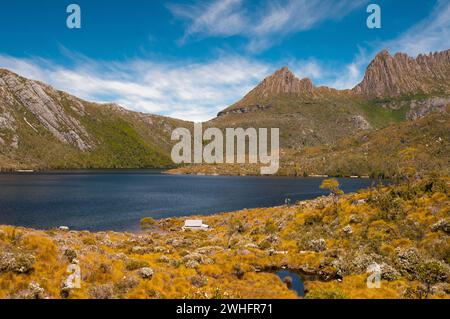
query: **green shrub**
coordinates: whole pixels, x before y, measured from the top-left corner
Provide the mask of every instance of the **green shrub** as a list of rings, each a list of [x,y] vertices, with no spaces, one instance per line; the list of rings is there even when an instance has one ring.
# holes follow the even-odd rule
[[[125,266],[127,270],[131,271],[139,269],[144,267],[148,267],[148,262],[140,260],[131,260],[127,261]]]
[[[156,222],[156,220],[154,218],[150,217],[145,217],[140,220],[140,225],[143,230],[149,229],[154,226],[155,226]]]
[[[266,239],[265,239],[259,243],[258,246],[261,250],[266,250],[270,248],[271,247],[271,243]]]
[[[431,286],[437,283],[445,281],[448,277],[448,270],[443,263],[436,261],[428,261],[421,263],[417,266],[415,271],[417,279],[421,281],[427,288],[426,296],[428,295],[431,289]]]
[[[268,219],[266,222],[264,227],[266,235],[267,234],[273,234],[277,232],[278,228],[274,221],[272,219]]]
[[[398,220],[403,218],[405,214],[403,207],[403,200],[391,191],[383,191],[379,189],[375,189],[370,195],[367,202],[378,208],[380,212],[378,218],[388,221]]]
[[[241,266],[238,264],[237,264],[233,266],[233,273],[238,279],[242,279],[243,278],[245,274],[244,270],[242,270]]]

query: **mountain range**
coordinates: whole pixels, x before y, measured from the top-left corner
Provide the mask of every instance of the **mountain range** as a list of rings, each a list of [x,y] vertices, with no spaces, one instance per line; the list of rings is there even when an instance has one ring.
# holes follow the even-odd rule
[[[448,116],[450,100],[450,49],[413,58],[401,53],[392,56],[386,51],[380,52],[368,66],[363,81],[350,90],[341,90],[315,85],[309,78],[299,79],[285,66],[265,79],[239,101],[219,113],[217,117],[203,124],[220,128],[233,127],[279,127],[284,172],[292,173],[292,167],[297,167],[301,158],[303,167],[294,170],[295,174],[304,173],[338,173],[341,168],[330,169],[332,160],[336,163],[336,147],[343,156],[340,160],[359,154],[364,144],[377,140],[378,157],[383,157],[382,149],[389,146],[389,140],[384,141],[376,136],[391,134],[403,134],[418,143],[429,143],[428,139],[417,137],[430,135],[430,140],[440,140],[442,145],[448,145]],[[173,143],[169,138],[174,127],[192,127],[192,123],[181,120],[129,111],[115,104],[101,104],[89,102],[53,88],[41,82],[27,79],[7,70],[0,69],[0,169],[122,168],[167,167],[174,166],[169,157]],[[448,166],[448,146],[433,151],[440,163],[437,167]],[[360,170],[356,169],[354,173],[372,174],[376,169],[391,169],[364,165]],[[317,155],[304,157],[315,149],[321,150]],[[180,172],[192,172],[196,169],[184,167]],[[418,146],[407,142],[396,147]],[[427,148],[418,147],[426,154]]]
[[[281,144],[286,148],[310,146],[332,143],[339,139],[363,130],[379,129],[393,123],[421,117],[433,111],[442,111],[450,101],[450,50],[419,56],[415,59],[399,53],[392,57],[387,51],[380,52],[369,65],[362,82],[350,90],[338,90],[327,87],[315,87],[310,79],[298,79],[286,66],[265,79],[241,100],[219,113],[217,118],[211,121],[216,126],[262,126],[283,128],[284,132]]]

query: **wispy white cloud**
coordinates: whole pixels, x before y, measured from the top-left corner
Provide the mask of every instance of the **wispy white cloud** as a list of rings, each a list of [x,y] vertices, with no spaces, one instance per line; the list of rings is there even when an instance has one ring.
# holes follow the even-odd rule
[[[273,63],[262,62],[258,59],[223,53],[217,57],[205,62],[174,62],[140,59],[129,60],[125,62],[103,61],[95,61],[67,50],[63,52],[71,61],[70,66],[61,65],[38,57],[20,58],[0,54],[0,66],[9,69],[29,78],[40,80],[55,87],[85,99],[100,102],[116,102],[131,110],[160,114],[195,121],[203,121],[214,117],[217,112],[237,101],[263,78],[286,63],[300,78],[310,77],[316,85],[325,85],[340,89],[351,88],[361,81],[366,67],[376,53],[385,48],[393,52],[405,52],[411,55],[450,48],[450,3],[445,0],[440,0],[430,15],[394,39],[369,43],[359,49],[352,62],[344,64],[310,58]],[[205,5],[197,5],[192,8],[192,15],[183,7],[173,7],[171,11],[180,16],[190,17],[191,24],[185,36],[204,35],[224,35],[240,34],[249,37],[249,45],[266,47],[267,34],[275,30],[285,34],[309,27],[327,18],[316,12],[318,2],[314,0],[306,1],[303,10],[315,16],[311,20],[294,23],[292,15],[294,1],[275,2],[263,9],[258,15],[260,19],[247,31],[243,31],[242,26],[248,26],[255,17],[244,10],[241,0],[227,0]],[[344,1],[334,5],[338,11],[345,12],[340,6],[344,6]],[[328,3],[324,10],[332,8],[333,3],[321,0],[322,5]],[[229,20],[221,20],[222,15],[231,16]],[[200,19],[202,11],[205,16]],[[213,20],[219,23],[214,26]]]
[[[309,60],[305,61],[295,61],[291,63],[291,67],[294,73],[299,76],[299,77],[304,78],[306,77],[314,80],[322,78],[325,71],[324,72],[323,68],[319,62],[315,60]]]
[[[243,0],[217,0],[205,4],[202,0],[193,5],[172,4],[168,6],[174,16],[185,19],[188,23],[182,42],[194,36],[203,37],[225,37],[237,35],[242,36],[248,39],[247,50],[254,52],[266,49],[284,37],[290,34],[311,29],[318,24],[327,20],[339,20],[357,8],[368,2],[367,0],[278,0],[262,2],[252,7],[245,6]]]
[[[239,34],[245,27],[245,23],[243,15],[243,9],[242,0],[222,0],[211,3],[200,2],[196,5],[179,5],[169,4],[168,7],[174,15],[191,21],[192,22],[187,28],[182,41],[183,42],[192,35],[197,34],[228,36]]]
[[[323,76],[320,80],[321,84],[334,88],[339,89],[351,89],[362,80],[365,70],[370,62],[372,57],[369,57],[366,50],[360,47],[352,62],[342,65],[335,66],[321,67],[327,70]]]
[[[59,89],[88,100],[100,102],[116,102],[131,110],[154,113],[196,121],[202,121],[212,118],[222,109],[234,102],[249,90],[262,78],[269,73],[269,66],[265,64],[235,56],[223,56],[211,61],[203,63],[190,63],[184,64],[138,60],[126,62],[102,62],[90,60],[86,58],[78,58],[73,67],[66,67],[38,58],[22,59],[4,55],[0,55],[0,66],[11,70],[27,77],[45,82]]]
[[[421,53],[444,50],[450,48],[450,2],[447,0],[439,0],[436,5],[433,11],[428,17],[412,27],[397,38],[392,40],[375,44],[379,47],[382,47],[388,49],[393,52],[405,52],[412,56],[415,56]]]

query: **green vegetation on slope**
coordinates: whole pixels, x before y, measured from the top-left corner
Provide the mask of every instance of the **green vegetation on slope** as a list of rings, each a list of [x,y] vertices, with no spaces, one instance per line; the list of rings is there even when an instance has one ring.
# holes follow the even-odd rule
[[[297,165],[295,174],[302,175],[303,173],[312,174],[317,173],[335,176],[368,175],[375,177],[393,177],[397,175],[401,163],[407,161],[420,173],[435,171],[443,175],[449,175],[450,145],[448,139],[448,133],[450,129],[450,116],[448,111],[443,113],[434,113],[417,120],[393,124],[381,130],[358,134],[352,137],[343,139],[334,145],[303,149],[287,155],[287,161],[294,158]],[[404,151],[410,149],[415,155],[411,158],[405,158]]]
[[[400,165],[406,162],[420,174],[433,171],[443,175],[449,175],[450,142],[447,135],[450,130],[450,107],[447,111],[431,113],[418,120],[395,123],[378,130],[366,130],[326,145],[282,149],[280,153],[281,164],[278,175],[302,176],[315,175],[344,176],[366,176],[391,178],[398,176]],[[191,174],[251,175],[259,175],[259,166],[250,164],[241,165],[221,164],[215,165],[196,165],[180,167],[170,171],[174,173]],[[408,149],[414,156],[406,158],[405,153]]]
[[[85,109],[82,115],[74,111],[68,101],[62,99],[65,113],[77,119],[86,130],[91,147],[89,150],[81,150],[74,145],[62,143],[55,138],[50,132],[41,126],[38,119],[24,108],[19,105],[14,109],[14,115],[17,125],[16,131],[3,134],[5,140],[11,140],[13,133],[18,136],[18,148],[0,147],[0,168],[7,169],[58,169],[81,168],[161,168],[174,167],[170,157],[171,142],[170,137],[172,127],[185,126],[189,127],[190,123],[184,122],[163,117],[139,114],[114,107],[84,102]],[[60,130],[64,132],[64,128]]]
[[[0,170],[31,169],[88,168],[161,168],[174,166],[169,156],[172,145],[171,132],[176,127],[191,127],[192,123],[165,117],[129,111],[115,104],[98,104],[85,101],[53,88],[43,83],[27,79],[7,70],[0,69]]]
[[[360,124],[351,117],[365,114],[359,107],[360,99],[345,94],[328,96],[319,98],[305,97],[289,94],[282,94],[258,101],[258,105],[266,106],[263,110],[254,110],[242,113],[234,113],[223,115],[205,124],[222,128],[231,127],[280,128],[280,143],[283,148],[294,148],[332,143],[338,139],[350,135],[360,129]]]
[[[366,104],[362,104],[361,107],[367,117],[368,121],[375,127],[379,128],[384,127],[395,122],[400,122],[406,120],[406,114],[408,110],[408,106],[403,106],[399,109],[395,109],[387,108],[380,107],[374,103],[370,103]]]
[[[89,111],[88,116],[82,119],[82,122],[97,141],[97,147],[93,151],[89,153],[85,161],[90,167],[119,168],[135,168],[158,167],[170,166],[171,162],[170,157],[161,149],[155,145],[150,144],[148,140],[144,140],[145,134],[139,134],[138,130],[134,127],[132,122],[124,118],[101,109],[93,107]],[[95,119],[102,119],[99,121]]]

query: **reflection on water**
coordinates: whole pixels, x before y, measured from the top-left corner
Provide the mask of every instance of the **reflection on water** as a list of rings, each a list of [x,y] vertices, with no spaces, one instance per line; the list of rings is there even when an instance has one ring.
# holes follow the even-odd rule
[[[322,178],[251,177],[169,175],[151,170],[119,170],[117,171],[80,171],[22,174],[0,174],[0,223],[38,228],[47,228],[65,225],[75,229],[100,230],[138,230],[139,220],[143,217],[149,216],[157,218],[198,214],[210,214],[249,208],[283,205],[288,197],[292,202],[316,197],[327,193],[319,188]],[[342,189],[347,193],[370,186],[374,181],[367,179],[340,179]]]

